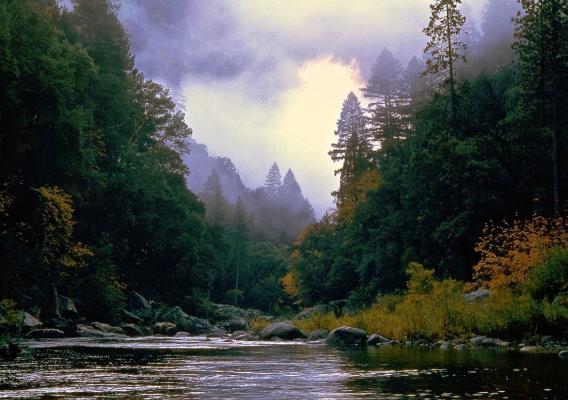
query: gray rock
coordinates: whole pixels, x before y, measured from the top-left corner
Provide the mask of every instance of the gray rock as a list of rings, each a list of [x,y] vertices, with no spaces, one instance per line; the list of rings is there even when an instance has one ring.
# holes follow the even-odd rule
[[[568,358],[568,350],[563,350],[558,353],[558,355],[559,357],[564,358]]]
[[[264,328],[260,333],[260,336],[262,340],[270,339],[274,337],[278,337],[282,339],[291,340],[298,338],[305,338],[304,334],[300,330],[294,326],[290,324],[281,322],[276,322],[278,323],[273,323]]]
[[[316,329],[309,333],[308,338],[308,340],[313,341],[324,339],[326,339],[329,335],[329,331],[328,331],[324,329]]]
[[[540,346],[525,346],[521,348],[520,349],[521,352],[532,353],[539,353],[542,351],[542,347]]]
[[[207,336],[210,337],[222,337],[226,335],[226,333],[224,329],[217,327],[213,327]]]
[[[59,295],[58,298],[58,315],[64,318],[71,319],[75,319],[79,317],[79,314],[76,308],[74,302],[70,298]]]
[[[247,330],[249,327],[248,321],[263,315],[260,311],[252,309],[244,309],[229,305],[223,304],[209,303],[207,306],[207,317],[213,324],[230,332],[241,330]]]
[[[378,334],[372,334],[367,340],[367,345],[372,346],[381,345],[379,344],[390,342],[390,339]]]
[[[106,333],[121,334],[125,334],[124,330],[120,327],[114,326],[112,326],[106,323],[96,322],[92,322],[91,325],[96,329]]]
[[[460,351],[467,350],[467,345],[463,344],[459,344],[459,345],[454,346],[454,350]]]
[[[502,348],[508,347],[512,344],[511,343],[497,338],[485,338],[479,345],[486,347],[504,347]]]
[[[448,342],[444,342],[439,346],[440,350],[444,350],[445,351],[450,350],[452,349],[452,345]]]
[[[249,332],[244,330],[239,330],[232,332],[231,336],[232,338],[236,338],[237,337],[245,334],[249,334]]]
[[[34,329],[29,332],[26,336],[27,337],[36,339],[45,338],[61,338],[65,336],[64,332],[58,329],[44,328],[46,329]]]
[[[201,319],[187,314],[178,306],[173,306],[165,309],[159,316],[160,321],[174,323],[178,330],[186,331],[194,334],[207,333],[212,331],[213,327],[208,320]]]
[[[108,335],[104,332],[97,329],[92,326],[83,324],[78,324],[76,330],[77,335],[81,337],[104,337]]]
[[[23,319],[22,324],[24,328],[24,329],[29,330],[37,329],[42,327],[44,325],[41,321],[30,314],[24,311],[23,315]]]
[[[488,337],[482,336],[476,336],[472,338],[471,337],[470,343],[473,345],[481,345],[481,343]]]
[[[472,301],[479,300],[489,297],[491,293],[490,290],[486,289],[480,289],[475,291],[464,294],[464,298],[468,301]]]
[[[170,322],[158,322],[154,324],[153,329],[154,334],[158,334],[170,336],[174,336],[178,331],[178,330],[175,323]]]
[[[129,324],[125,324],[121,325],[121,327],[125,333],[127,335],[133,337],[141,336],[145,336],[148,332],[143,328],[137,325],[130,323]]]
[[[179,331],[173,336],[178,337],[190,337],[191,335],[190,333],[182,331]]]
[[[303,309],[302,311],[295,316],[295,319],[300,320],[307,319],[312,317],[318,314],[323,314],[327,312],[328,312],[328,306],[326,305],[319,305],[312,307]]]
[[[360,329],[349,327],[340,327],[331,332],[325,341],[327,345],[339,347],[354,346],[359,346],[364,347],[367,343],[367,332]]]

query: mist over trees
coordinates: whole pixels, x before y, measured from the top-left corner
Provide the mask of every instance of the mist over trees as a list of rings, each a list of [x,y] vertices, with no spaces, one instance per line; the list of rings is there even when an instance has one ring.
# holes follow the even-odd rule
[[[568,174],[565,163],[558,162],[568,157],[568,132],[565,113],[568,94],[564,77],[568,76],[566,56],[568,4],[562,0],[522,1],[522,14],[516,1],[487,1],[480,33],[470,17],[470,12],[457,1],[432,1],[432,19],[424,31],[431,39],[425,50],[426,59],[414,56],[405,68],[389,49],[381,49],[363,93],[369,100],[369,109],[359,111],[355,96],[350,94],[343,107],[336,129],[337,140],[329,153],[333,160],[342,163],[337,171],[342,177],[336,196],[336,211],[306,229],[294,247],[286,280],[287,287],[295,288],[292,294],[301,304],[316,304],[347,298],[353,307],[373,302],[377,295],[404,290],[406,282],[406,269],[410,262],[418,262],[441,276],[468,281],[479,258],[476,247],[486,225],[516,218],[529,219],[535,212],[547,217],[560,216],[566,207]],[[349,173],[363,158],[367,164],[364,170],[379,177],[372,184],[360,186],[361,190],[349,203],[340,195],[348,187],[356,187],[360,175]],[[363,152],[348,151],[364,137],[369,139]],[[350,115],[356,115],[356,128],[344,129]]]

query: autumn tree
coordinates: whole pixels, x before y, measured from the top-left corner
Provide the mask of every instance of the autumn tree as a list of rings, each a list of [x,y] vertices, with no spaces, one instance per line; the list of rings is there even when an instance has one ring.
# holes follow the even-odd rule
[[[423,51],[430,56],[426,63],[426,72],[433,75],[441,74],[449,85],[450,91],[451,116],[452,122],[454,124],[457,110],[456,105],[455,82],[455,68],[457,60],[461,59],[465,61],[464,53],[465,51],[465,44],[461,41],[460,36],[466,18],[460,13],[459,6],[462,0],[436,0],[430,5],[431,13],[431,17],[428,25],[423,31],[430,39]]]

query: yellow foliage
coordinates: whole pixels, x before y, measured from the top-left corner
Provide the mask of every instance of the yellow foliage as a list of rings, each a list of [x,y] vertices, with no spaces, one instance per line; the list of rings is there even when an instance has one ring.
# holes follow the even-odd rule
[[[269,319],[262,317],[255,317],[255,318],[249,321],[249,326],[252,331],[256,333],[258,333],[264,329],[265,327],[269,325],[271,321]]]
[[[93,255],[92,250],[80,242],[73,242],[72,238],[74,227],[76,223],[73,217],[74,210],[73,210],[71,197],[62,190],[57,187],[41,187],[34,190],[38,193],[41,206],[38,214],[39,232],[41,232],[41,238],[39,247],[42,261],[45,265],[52,266],[60,266],[66,268],[70,268],[81,266],[82,262],[85,258]]]
[[[284,291],[289,297],[293,299],[297,298],[299,294],[298,277],[294,271],[289,271],[285,276],[281,278],[281,283],[283,287]]]
[[[369,308],[353,314],[336,317],[333,312],[315,315],[307,319],[294,321],[294,324],[303,330],[326,329],[330,331],[341,326],[351,326],[363,329],[370,333],[378,333],[397,340],[403,340],[423,338],[436,339],[455,337],[463,337],[476,333],[490,334],[505,329],[513,323],[519,324],[528,323],[532,317],[532,303],[529,296],[516,294],[510,290],[504,290],[492,294],[489,298],[477,301],[467,301],[464,296],[464,283],[450,279],[439,281],[432,279],[432,272],[415,263],[410,277],[409,290],[405,295],[394,295],[382,296]]]
[[[548,256],[553,248],[559,246],[568,247],[568,219],[561,217],[554,219],[549,219],[536,215],[529,220],[517,220],[509,224],[505,223],[498,226],[487,225],[481,238],[474,249],[482,256],[480,260],[474,267],[474,279],[477,286],[485,286],[493,289],[514,288],[526,282],[530,271],[533,267],[542,263]]]
[[[358,204],[365,202],[367,192],[378,188],[379,186],[381,177],[378,169],[373,168],[347,182],[342,183],[340,189],[336,192],[334,192],[337,204],[337,211],[335,217],[340,221],[347,221],[351,219]]]

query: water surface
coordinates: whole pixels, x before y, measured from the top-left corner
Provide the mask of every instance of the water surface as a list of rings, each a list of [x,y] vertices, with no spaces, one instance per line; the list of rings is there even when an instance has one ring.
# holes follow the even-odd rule
[[[199,337],[166,338],[152,337],[135,339],[106,340],[81,338],[33,341],[27,341],[22,355],[17,361],[0,361],[0,399],[195,399],[199,398],[278,399],[436,399],[440,398],[517,399],[568,399],[568,362],[555,355],[538,355],[490,351],[445,351],[388,347],[346,350],[331,349],[323,345],[285,342],[239,342]]]

